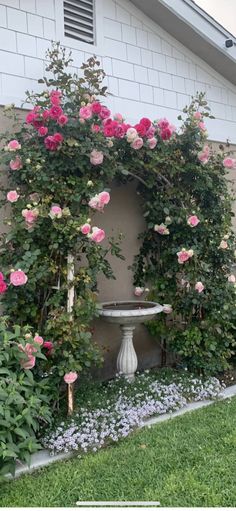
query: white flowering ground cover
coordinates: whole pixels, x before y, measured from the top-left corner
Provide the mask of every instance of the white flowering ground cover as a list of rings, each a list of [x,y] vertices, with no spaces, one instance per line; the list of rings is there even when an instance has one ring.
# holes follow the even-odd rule
[[[108,443],[117,442],[121,439],[126,437],[135,429],[143,425],[145,419],[178,410],[183,407],[189,402],[193,402],[217,398],[224,387],[216,377],[204,379],[185,373],[180,373],[173,371],[166,371],[152,372],[147,371],[137,375],[134,382],[129,382],[120,376],[106,384],[86,385],[77,388],[77,401],[78,411],[70,418],[58,422],[41,440],[43,447],[51,450],[52,454],[63,452],[67,453],[71,451],[86,452],[90,450],[96,451]]]

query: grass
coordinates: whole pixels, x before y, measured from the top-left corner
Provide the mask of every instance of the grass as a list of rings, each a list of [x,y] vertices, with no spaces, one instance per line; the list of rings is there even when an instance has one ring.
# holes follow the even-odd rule
[[[69,461],[58,463],[12,482],[3,482],[0,489],[0,502],[2,507],[73,507],[78,500],[83,500],[160,501],[161,507],[236,507],[235,465],[236,435],[236,398],[234,398],[185,415],[172,420],[137,432],[117,444],[95,453],[91,453]]]

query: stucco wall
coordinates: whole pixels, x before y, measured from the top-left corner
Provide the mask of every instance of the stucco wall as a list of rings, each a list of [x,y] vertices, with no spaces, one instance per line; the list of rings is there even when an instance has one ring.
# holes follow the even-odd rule
[[[19,107],[26,89],[39,90],[41,86],[36,81],[43,73],[45,68],[44,55],[52,39],[59,40],[67,47],[73,49],[74,69],[78,69],[82,62],[95,53],[101,60],[102,65],[107,74],[107,83],[113,95],[108,101],[113,111],[119,111],[125,114],[131,122],[144,115],[154,118],[166,116],[174,123],[183,107],[190,102],[190,97],[198,91],[205,91],[216,119],[209,123],[209,137],[213,140],[224,140],[229,139],[236,144],[236,87],[226,80],[202,60],[182,45],[134,6],[130,0],[95,0],[96,10],[96,45],[84,44],[64,36],[63,23],[63,0],[0,0],[0,104],[15,102]]]

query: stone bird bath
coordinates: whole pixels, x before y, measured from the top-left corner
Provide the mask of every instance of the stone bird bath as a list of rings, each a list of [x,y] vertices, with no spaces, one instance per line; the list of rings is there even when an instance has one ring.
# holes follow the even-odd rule
[[[145,322],[154,318],[156,314],[162,312],[163,308],[162,306],[154,302],[142,301],[119,301],[115,302],[107,302],[101,303],[101,309],[98,311],[101,318],[110,323],[119,324],[122,332],[121,345],[117,360],[117,366],[118,372],[122,373],[128,380],[133,380],[137,369],[138,362],[136,353],[133,344],[133,336],[135,328],[137,324]]]

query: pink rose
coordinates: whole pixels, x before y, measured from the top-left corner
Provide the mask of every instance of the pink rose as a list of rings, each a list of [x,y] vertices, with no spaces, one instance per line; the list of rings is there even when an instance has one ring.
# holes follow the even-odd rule
[[[63,114],[63,111],[61,107],[57,105],[55,105],[51,107],[49,111],[49,115],[51,119],[56,120]]]
[[[170,304],[163,304],[163,311],[165,314],[169,314],[173,312],[173,308],[172,307]]]
[[[33,112],[29,112],[26,116],[26,120],[25,118],[27,124],[32,124],[33,122],[36,118],[37,117],[34,111],[31,111]]]
[[[168,128],[170,127],[166,128],[162,130],[161,129],[160,136],[163,141],[164,140],[169,140],[171,138],[172,134],[172,132],[170,128]]]
[[[104,157],[102,152],[95,149],[93,149],[90,155],[90,163],[93,165],[99,165],[103,163],[103,161]]]
[[[93,227],[92,230],[92,234],[89,235],[92,241],[99,243],[103,241],[105,237],[105,231],[97,227]]]
[[[41,346],[43,345],[44,341],[42,337],[37,334],[36,334],[34,338],[34,342]]]
[[[101,106],[100,102],[96,101],[96,102],[91,103],[91,107],[92,113],[97,115],[100,114],[102,106]]]
[[[169,122],[166,118],[162,118],[164,119],[160,119],[157,123],[157,126],[162,130],[166,129],[167,128],[168,128],[170,123]]]
[[[3,281],[5,280],[0,280],[0,294],[4,294],[5,293],[7,289],[7,284]]]
[[[45,354],[47,357],[50,356],[51,356],[53,349],[53,343],[50,341],[45,341],[43,345],[43,349],[44,348],[47,350]]]
[[[204,122],[200,121],[198,124],[199,129],[202,131],[206,131],[206,126]]]
[[[60,126],[64,126],[68,121],[68,116],[64,114],[63,114],[59,116],[57,120],[57,121]]]
[[[55,205],[51,207],[49,215],[52,219],[57,218],[61,218],[62,216],[62,208],[60,206],[56,205]]]
[[[142,138],[140,137],[136,138],[131,144],[131,147],[136,150],[138,150],[142,148],[143,144],[144,143]]]
[[[228,282],[231,283],[235,283],[236,281],[236,279],[234,275],[232,273],[228,278]]]
[[[111,112],[106,106],[102,106],[100,111],[99,116],[102,120],[107,119],[109,116],[110,118]]]
[[[117,124],[119,125],[115,126],[114,131],[114,136],[119,139],[120,139],[124,138],[125,134],[125,129],[122,124]]]
[[[146,135],[147,129],[144,124],[137,124],[133,127],[135,128],[137,132],[140,137],[144,137]]]
[[[26,355],[27,359],[28,360],[21,360],[20,363],[21,367],[25,369],[32,369],[35,365],[36,359],[34,355],[33,355],[37,350],[32,344],[28,343],[24,346],[21,345],[23,344],[18,344],[18,347],[20,351]]]
[[[7,147],[8,151],[13,152],[21,149],[21,145],[18,141],[14,139],[15,140],[12,140],[8,143]]]
[[[124,119],[121,113],[116,113],[116,115],[115,113],[113,117],[114,119],[115,120],[119,122],[119,123],[123,123]]]
[[[227,241],[223,240],[220,242],[219,248],[222,249],[227,249],[228,248],[228,244]]]
[[[138,139],[138,134],[136,129],[134,128],[129,128],[126,133],[127,138],[127,142],[129,143],[133,142],[137,137]]]
[[[15,156],[17,157],[13,160],[11,160],[9,165],[12,171],[13,170],[18,170],[22,168],[22,162],[20,157],[19,156]]]
[[[183,248],[180,252],[177,252],[178,259],[178,263],[181,264],[182,264],[187,261],[192,257],[194,253],[192,249],[191,250],[187,250]]]
[[[193,115],[194,119],[200,120],[201,118],[202,120],[202,116],[201,112],[197,111],[196,112],[195,111]]]
[[[81,107],[79,111],[79,115],[81,119],[86,120],[91,118],[92,116],[92,112],[91,105],[86,106],[82,107]]]
[[[148,139],[152,139],[153,138],[156,131],[156,130],[154,126],[151,126],[147,131],[146,136]]]
[[[159,225],[155,225],[154,227],[154,231],[161,235],[167,235],[169,234],[169,230],[163,223]]]
[[[95,124],[92,124],[91,129],[92,132],[96,133],[100,132],[101,129],[99,125]]]
[[[39,211],[36,209],[26,209],[22,210],[22,215],[27,223],[28,224],[32,224],[36,221],[39,214]]]
[[[86,235],[90,233],[91,229],[91,227],[89,223],[85,223],[85,224],[81,226],[80,231],[81,229],[82,234]]]
[[[47,120],[51,117],[50,116],[49,110],[44,110],[43,114],[42,112],[42,117],[44,121],[49,121]]]
[[[134,291],[134,295],[138,297],[139,297],[143,294],[144,290],[144,288],[140,287],[135,287]]]
[[[203,283],[199,281],[197,282],[196,282],[195,286],[195,290],[199,293],[201,293],[205,288],[203,284],[201,284]]]
[[[39,127],[38,132],[39,135],[43,137],[47,135],[48,131],[48,128],[44,126],[40,126],[42,127]]]
[[[223,164],[225,168],[230,168],[228,169],[236,168],[236,159],[230,158],[228,157],[223,160]]]
[[[108,192],[104,191],[98,194],[100,204],[103,205],[107,205],[109,203],[110,199],[110,194]]]
[[[7,200],[12,203],[17,202],[18,198],[19,198],[19,194],[15,191],[17,190],[12,190],[7,193]]]
[[[21,270],[17,270],[10,273],[10,283],[15,287],[24,285],[27,283],[28,279],[27,275]]]
[[[57,150],[60,145],[63,141],[63,137],[60,133],[56,133],[52,136],[47,136],[44,140],[44,142],[45,146],[48,150],[53,151]]]
[[[62,93],[60,90],[54,90],[50,92],[50,101],[52,105],[56,106],[60,105],[61,101]]]
[[[148,138],[147,143],[150,149],[154,149],[156,147],[157,143],[157,139],[154,137],[149,139]]]
[[[145,126],[146,130],[147,130],[151,127],[152,123],[150,119],[146,118],[142,118],[139,123],[140,124]]]
[[[65,383],[70,384],[74,383],[77,380],[78,376],[77,372],[68,372],[70,373],[66,373],[63,378],[65,382]]]
[[[190,216],[187,220],[187,224],[192,227],[196,227],[199,223],[200,222],[199,218],[195,215]]]
[[[104,191],[100,193],[91,198],[88,204],[91,207],[89,208],[95,209],[99,211],[103,211],[104,205],[108,204],[110,200],[110,195],[108,192]]]

